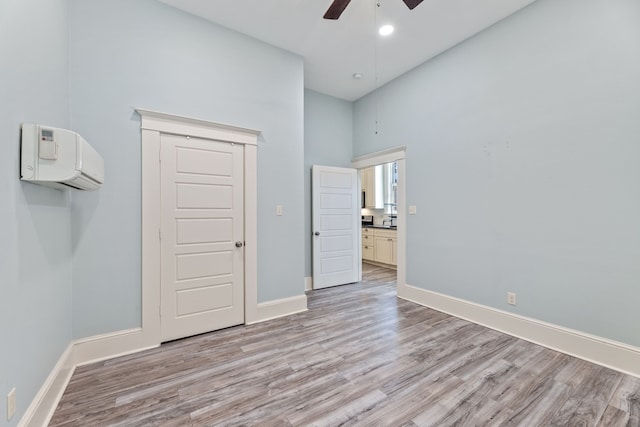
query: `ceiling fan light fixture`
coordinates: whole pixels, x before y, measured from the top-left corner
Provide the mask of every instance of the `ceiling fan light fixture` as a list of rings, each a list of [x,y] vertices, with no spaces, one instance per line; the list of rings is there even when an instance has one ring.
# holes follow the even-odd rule
[[[324,15],[324,19],[333,20],[337,20],[352,0],[333,0],[333,1],[329,8]],[[424,0],[403,0],[407,7],[412,10]],[[379,0],[375,0],[378,7],[380,6]]]
[[[387,36],[393,33],[394,29],[394,28],[392,25],[388,24],[381,26],[378,31],[381,36]]]

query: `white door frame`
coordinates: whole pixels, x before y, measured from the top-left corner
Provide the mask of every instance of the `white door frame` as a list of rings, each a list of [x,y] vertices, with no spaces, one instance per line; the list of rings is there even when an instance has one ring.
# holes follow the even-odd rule
[[[164,133],[202,138],[240,144],[244,145],[244,190],[245,268],[245,323],[252,323],[258,319],[257,284],[257,144],[259,131],[174,115],[141,109],[135,109],[141,116],[142,149],[142,326],[141,347],[157,345],[161,342],[160,317],[160,242],[159,233],[161,221],[160,206],[160,135]]]
[[[401,146],[357,157],[352,160],[352,167],[359,170],[369,167],[392,162],[397,162],[398,170],[397,231],[397,294],[401,295],[406,286],[406,201],[406,146]]]

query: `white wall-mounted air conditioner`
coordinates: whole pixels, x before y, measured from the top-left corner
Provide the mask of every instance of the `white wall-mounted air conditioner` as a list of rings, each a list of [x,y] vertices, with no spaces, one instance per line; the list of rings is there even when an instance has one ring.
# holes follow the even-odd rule
[[[21,127],[21,180],[60,189],[71,188],[83,190],[96,190],[104,183],[104,163],[102,157],[77,133],[67,130],[34,124],[24,123]]]

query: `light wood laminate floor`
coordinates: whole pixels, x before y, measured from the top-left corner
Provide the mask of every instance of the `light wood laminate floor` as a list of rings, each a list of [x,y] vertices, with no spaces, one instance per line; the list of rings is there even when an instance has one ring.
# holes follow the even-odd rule
[[[395,271],[366,265],[365,282],[309,292],[309,312],[250,326],[240,326],[165,344],[160,348],[77,368],[49,425],[53,426],[231,426],[248,425],[271,426],[354,426],[517,426],[640,426],[640,380],[397,298],[395,294]]]

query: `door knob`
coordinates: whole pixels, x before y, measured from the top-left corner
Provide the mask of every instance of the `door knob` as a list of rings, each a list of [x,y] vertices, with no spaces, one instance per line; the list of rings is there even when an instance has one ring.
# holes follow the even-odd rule
[[[243,246],[245,244],[241,241],[236,241],[235,244],[235,246],[239,248]]]
[[[317,230],[314,234],[315,236],[319,236],[320,234],[319,230],[318,232]]]

